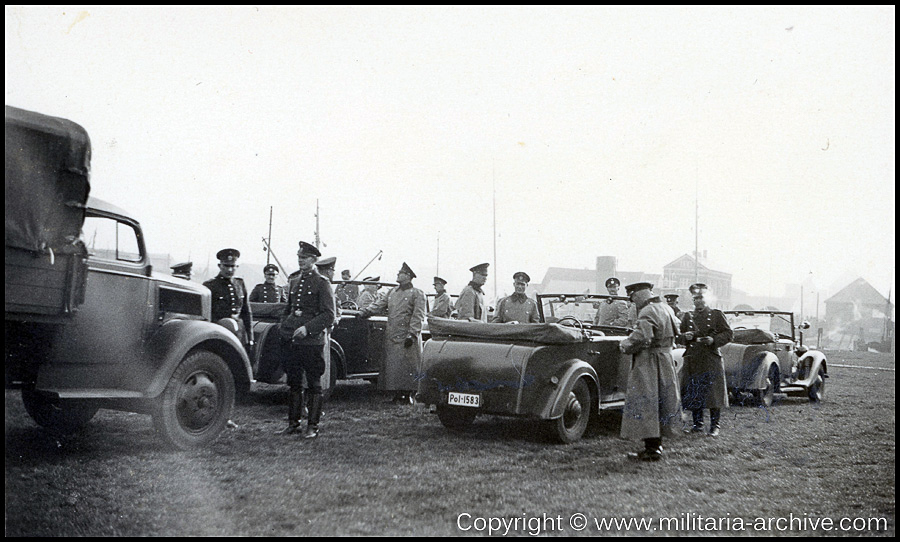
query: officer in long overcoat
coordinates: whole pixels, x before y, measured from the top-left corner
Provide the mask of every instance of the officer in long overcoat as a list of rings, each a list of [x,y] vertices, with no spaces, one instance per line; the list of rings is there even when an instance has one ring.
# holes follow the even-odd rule
[[[469,269],[473,274],[473,278],[463,289],[460,294],[456,304],[456,318],[460,320],[487,322],[487,308],[484,301],[484,294],[482,287],[487,281],[489,263],[482,263]]]
[[[426,308],[424,292],[412,286],[412,280],[417,276],[404,261],[397,275],[398,286],[392,288],[386,297],[377,300],[372,304],[360,311],[359,317],[364,319],[387,310],[387,323],[385,335],[385,349],[384,366],[378,380],[379,389],[395,392],[394,401],[412,403],[414,391],[417,387],[416,376],[421,364],[422,348],[421,334],[425,319]]]
[[[433,284],[436,294],[432,308],[428,315],[441,318],[450,318],[454,307],[450,296],[445,289],[447,281],[441,277],[435,276]]]
[[[719,348],[733,340],[733,332],[722,312],[707,306],[708,287],[704,284],[698,283],[690,286],[695,309],[684,313],[680,328],[682,334],[677,339],[679,343],[685,345],[682,396],[684,409],[692,411],[693,424],[690,432],[699,433],[703,431],[704,419],[703,408],[710,408],[710,436],[719,436],[721,408],[728,408],[728,401],[724,363]]]
[[[527,286],[530,281],[530,277],[527,273],[520,271],[513,274],[515,292],[511,295],[503,298],[498,303],[495,315],[490,321],[493,323],[539,323],[540,319],[536,301],[528,297],[525,293]]]
[[[680,429],[682,413],[675,367],[671,353],[678,326],[673,311],[654,294],[650,283],[643,282],[626,286],[626,291],[639,312],[632,333],[620,343],[620,350],[624,353],[633,355],[632,369],[629,373],[620,435],[624,438],[644,439],[645,449],[632,457],[647,461],[656,461],[662,458],[662,434],[673,435]]]
[[[245,344],[252,346],[252,316],[247,296],[247,290],[242,279],[234,276],[238,265],[237,261],[241,254],[237,249],[227,248],[219,251],[216,255],[219,261],[219,274],[203,283],[211,292],[211,320],[229,329]]]

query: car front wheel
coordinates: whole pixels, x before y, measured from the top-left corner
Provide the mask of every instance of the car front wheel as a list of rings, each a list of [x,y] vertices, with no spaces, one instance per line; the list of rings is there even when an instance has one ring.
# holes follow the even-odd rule
[[[80,402],[52,400],[36,391],[28,389],[22,389],[22,398],[25,409],[32,419],[39,425],[57,434],[66,435],[76,432],[91,420],[99,409],[95,404]]]
[[[769,368],[766,380],[766,386],[761,390],[754,390],[754,398],[757,405],[765,407],[771,407],[774,403],[776,385],[779,379],[778,369],[774,365]]]
[[[176,369],[163,392],[156,402],[153,417],[155,428],[164,438],[176,448],[187,449],[206,445],[214,440],[225,426],[231,414],[235,400],[235,386],[232,374],[221,357],[211,352],[200,350],[188,354]]]
[[[564,444],[578,441],[583,435],[589,422],[591,406],[590,393],[588,386],[584,379],[579,379],[566,398],[563,413],[559,418],[549,421],[551,435]]]

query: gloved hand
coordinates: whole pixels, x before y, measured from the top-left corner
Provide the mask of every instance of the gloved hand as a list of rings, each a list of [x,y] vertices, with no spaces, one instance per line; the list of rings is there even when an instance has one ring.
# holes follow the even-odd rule
[[[708,346],[714,344],[714,339],[711,337],[702,337],[698,339],[697,339],[700,344],[706,345]]]
[[[407,337],[404,342],[404,347],[408,348],[411,347],[414,341],[412,337]]]

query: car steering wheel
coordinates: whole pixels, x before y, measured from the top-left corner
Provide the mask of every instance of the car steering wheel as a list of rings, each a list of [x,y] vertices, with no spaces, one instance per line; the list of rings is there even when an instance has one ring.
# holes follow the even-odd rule
[[[582,333],[584,333],[584,327],[582,322],[577,318],[573,316],[569,315],[570,316],[565,316],[559,319],[556,323],[563,325],[567,325],[563,322],[572,322],[577,325],[571,325],[566,327],[576,327],[581,330]]]
[[[349,300],[348,301],[344,301],[340,306],[341,309],[352,310],[359,310],[359,306],[358,305],[355,301]]]
[[[749,329],[744,326],[737,326],[739,327],[734,327],[733,330],[744,330]]]

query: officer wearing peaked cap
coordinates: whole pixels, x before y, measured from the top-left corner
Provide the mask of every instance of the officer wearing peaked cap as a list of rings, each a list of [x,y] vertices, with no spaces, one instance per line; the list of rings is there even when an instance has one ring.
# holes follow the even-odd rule
[[[594,320],[595,325],[613,326],[622,327],[631,327],[636,315],[636,311],[629,302],[622,300],[610,299],[606,299],[601,302]],[[604,282],[610,296],[619,296],[618,290],[621,283],[619,279],[615,277],[610,277]]]
[[[449,318],[453,310],[453,305],[450,296],[446,291],[446,287],[447,281],[441,277],[435,276],[433,282],[433,286],[436,293],[432,310],[427,315],[442,318]]]
[[[192,272],[192,262],[184,262],[171,266],[172,276],[185,279],[190,280]]]
[[[386,313],[387,317],[384,348],[385,362],[378,380],[379,389],[394,392],[394,402],[409,404],[413,402],[413,393],[417,386],[415,378],[421,364],[422,346],[421,334],[425,320],[426,305],[424,292],[413,286],[412,281],[416,276],[412,269],[404,262],[397,274],[398,285],[390,290],[387,295],[361,310],[359,317],[364,318],[378,314]]]
[[[275,280],[279,270],[277,266],[273,264],[267,264],[263,269],[265,281],[256,285],[250,294],[249,301],[253,302],[270,303],[286,302],[287,298],[285,290],[283,287],[275,284]]]
[[[513,274],[514,284],[514,293],[504,298],[499,301],[495,315],[491,320],[492,323],[539,323],[539,317],[537,303],[525,294],[530,278],[528,274],[520,271]]]
[[[337,285],[335,289],[335,295],[339,304],[349,303],[348,307],[352,307],[349,302],[356,303],[359,295],[359,287],[355,284],[350,284],[344,282]],[[348,269],[344,269],[341,274],[341,278],[343,281],[351,281],[351,271]]]
[[[482,287],[487,281],[489,263],[483,263],[470,268],[473,275],[472,279],[462,290],[456,304],[457,318],[462,320],[487,322],[487,311],[484,300],[484,294]]]
[[[680,321],[683,317],[684,313],[680,308],[677,301],[680,295],[676,294],[665,294],[664,297],[667,303],[673,310],[676,316]]]
[[[380,276],[373,277],[367,277],[362,280],[368,284],[363,284],[363,290],[359,295],[357,299],[357,304],[360,309],[365,308],[376,301],[378,289],[381,287],[376,283],[380,280]]]
[[[711,422],[709,432],[710,436],[718,436],[720,429],[720,419],[721,409],[728,406],[728,400],[724,362],[719,348],[733,340],[733,332],[722,312],[707,305],[708,287],[702,283],[695,283],[689,287],[694,305],[694,310],[684,313],[680,328],[681,334],[678,338],[679,344],[685,344],[682,398],[684,408],[692,411],[692,427],[688,432],[699,433],[703,432],[704,418],[703,408],[709,408]]]
[[[303,401],[303,384],[306,380],[306,401],[309,416],[304,438],[317,438],[323,403],[322,377],[325,372],[324,347],[326,343],[326,331],[335,321],[335,300],[330,281],[316,271],[315,262],[322,255],[315,246],[301,241],[297,252],[299,272],[291,276],[288,289],[288,298],[283,319],[279,325],[279,334],[281,339],[282,363],[288,378],[290,390],[288,398],[289,407],[288,426],[280,433],[287,434],[299,433]]]
[[[217,276],[203,283],[211,292],[211,316],[212,320],[233,331],[243,343],[253,346],[252,329],[252,316],[248,300],[247,291],[242,278],[234,277],[240,252],[236,249],[228,248],[219,251],[216,256],[219,261],[218,266],[220,271]]]
[[[632,354],[633,359],[628,376],[625,403],[622,416],[621,436],[625,438],[642,439],[645,445],[644,450],[631,456],[637,459],[648,461],[656,461],[662,458],[661,438],[665,434],[674,435],[681,423],[681,408],[677,378],[671,353],[677,330],[678,322],[670,308],[652,292],[652,283],[642,282],[626,286],[626,292],[639,311],[633,332],[619,344],[622,353]]]

